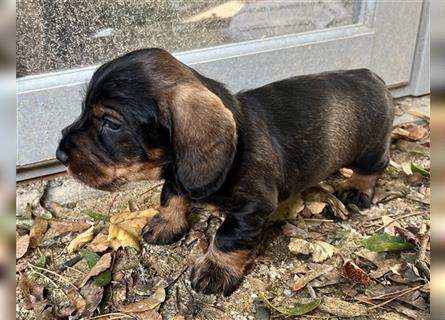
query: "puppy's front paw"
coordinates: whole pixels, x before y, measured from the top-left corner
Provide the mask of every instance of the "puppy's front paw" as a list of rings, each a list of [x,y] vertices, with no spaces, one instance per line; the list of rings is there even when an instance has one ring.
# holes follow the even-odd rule
[[[338,198],[346,205],[350,203],[357,205],[360,208],[365,209],[370,208],[373,194],[372,196],[373,191],[368,193],[362,192],[356,189],[351,189],[338,194]]]
[[[225,296],[228,296],[236,290],[240,284],[247,270],[247,268],[251,263],[251,255],[249,251],[242,250],[233,252],[222,252],[217,249],[212,244],[206,254],[198,258],[192,269],[190,278],[192,287],[196,292],[201,292],[205,294],[216,294],[221,293]]]
[[[163,218],[161,214],[156,214],[142,230],[142,235],[145,241],[150,244],[161,245],[171,244],[178,241],[188,232],[189,226],[186,219],[182,221],[171,221]]]

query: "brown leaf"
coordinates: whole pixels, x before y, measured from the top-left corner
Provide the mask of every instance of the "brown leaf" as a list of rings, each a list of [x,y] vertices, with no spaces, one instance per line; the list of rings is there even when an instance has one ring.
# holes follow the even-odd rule
[[[112,280],[118,282],[122,280],[125,276],[125,273],[121,272],[123,271],[119,271],[117,272],[112,274]]]
[[[68,253],[72,253],[80,249],[81,248],[93,238],[94,234],[94,226],[91,226],[89,229],[80,234],[75,238],[71,241],[67,248]]]
[[[394,227],[395,232],[401,236],[407,241],[419,247],[420,247],[420,245],[419,241],[415,235],[407,229],[403,228],[399,225]]]
[[[79,314],[82,314],[83,313],[85,309],[87,304],[85,300],[80,294],[76,288],[72,287],[68,290],[67,295],[71,303],[75,308]]]
[[[146,310],[146,311],[139,313],[133,313],[133,316],[140,320],[162,320],[162,317],[157,311],[153,310]]]
[[[129,313],[136,313],[143,312],[148,310],[152,310],[158,307],[161,303],[165,301],[166,295],[165,288],[161,287],[158,287],[153,294],[149,297],[134,303],[120,306],[120,312]]]
[[[377,268],[377,270],[371,271],[368,275],[373,279],[377,279],[383,276],[387,273],[390,272],[393,267],[400,263],[397,259],[386,259],[385,254],[381,253],[372,252],[366,249],[360,249],[354,253],[358,256],[362,257],[373,263]]]
[[[370,281],[370,279],[367,273],[356,265],[350,260],[347,260],[341,268],[340,267],[339,273],[345,278],[350,280],[355,283],[366,285],[369,285]]]
[[[391,305],[395,310],[413,319],[431,319],[430,314],[429,312],[413,310],[413,308],[409,308],[397,302],[393,302]]]
[[[337,216],[343,220],[346,220],[349,213],[344,204],[332,194],[319,187],[314,187],[304,192],[303,196],[305,201],[313,201],[327,203],[327,204],[333,212],[335,216]]]
[[[19,273],[24,271],[28,266],[28,261],[27,261],[20,260],[16,262],[16,273]]]
[[[22,274],[19,280],[18,287],[22,292],[24,304],[23,303],[24,308],[28,310],[33,309],[35,302],[43,301],[44,299],[43,293],[44,289],[43,285],[38,284],[33,281],[26,276]]]
[[[316,215],[321,214],[325,207],[326,207],[327,203],[323,202],[315,201],[309,201],[307,202],[306,203],[306,208],[308,208],[311,212],[312,214]]]
[[[103,272],[109,268],[110,268],[112,260],[111,253],[106,253],[100,258],[84,279],[79,287],[83,287],[91,277],[98,275]]]
[[[325,312],[339,317],[343,317],[348,319],[359,316],[364,316],[368,314],[368,311],[366,307],[357,303],[350,303],[340,299],[325,296],[323,299],[323,303],[320,305],[318,309]]]
[[[308,283],[324,274],[328,273],[329,272],[333,269],[333,266],[327,265],[322,265],[321,264],[322,268],[318,268],[318,270],[312,270],[308,272],[302,277],[300,278],[290,286],[292,290],[297,291],[305,287]]]
[[[83,315],[81,316],[88,317],[93,314],[93,313],[102,300],[104,291],[103,287],[100,287],[96,285],[94,281],[89,281],[85,286],[81,288],[80,293],[85,300],[86,301],[86,305],[85,309],[82,314]]]
[[[143,228],[147,223],[158,211],[150,207],[149,209],[141,211],[132,212],[128,211],[113,215],[110,220],[110,224],[108,236],[108,241],[114,240],[118,240],[120,245],[125,247],[127,246],[132,247],[139,251],[140,251],[140,246],[139,242],[141,239],[141,233]],[[113,249],[116,247],[114,245]]]
[[[296,238],[291,240],[288,246],[290,251],[297,254],[312,255],[312,260],[315,262],[322,262],[331,257],[337,250],[336,248],[328,243],[318,240],[311,242],[305,240]]]
[[[394,219],[392,217],[388,216],[384,215],[386,216],[382,216],[382,221],[384,228],[384,233],[386,233],[390,235],[395,236],[395,228],[400,226],[399,222],[398,222]]]
[[[81,232],[91,227],[91,225],[86,223],[69,222],[65,221],[51,219],[49,222],[50,227],[59,233],[72,232]]]
[[[98,253],[105,252],[110,246],[110,241],[108,241],[108,235],[103,233],[100,233],[96,235],[96,237],[86,246],[94,252]]]
[[[17,232],[16,234],[16,259],[19,259],[25,255],[28,249],[30,242],[30,236],[27,234],[20,236]]]
[[[308,233],[307,231],[292,224],[288,222],[286,222],[286,224],[282,226],[282,228],[283,234],[289,237],[294,237],[303,238],[303,239],[308,237]]]
[[[44,237],[48,227],[48,221],[40,217],[36,217],[33,222],[33,224],[30,231],[30,247],[32,248],[36,248]]]
[[[352,170],[348,168],[341,168],[339,171],[342,176],[346,178],[350,178],[353,174],[354,173],[353,170]]]
[[[418,141],[423,139],[424,138],[428,135],[428,130],[425,128],[414,123],[407,123],[398,127],[393,130],[393,134],[395,134],[404,138],[407,138],[414,141]]]

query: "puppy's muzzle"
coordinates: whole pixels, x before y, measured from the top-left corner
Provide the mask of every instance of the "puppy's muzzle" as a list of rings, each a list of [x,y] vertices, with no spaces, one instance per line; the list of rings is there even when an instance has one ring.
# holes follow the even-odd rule
[[[69,158],[68,154],[60,145],[57,149],[56,153],[56,157],[64,166],[68,166]]]

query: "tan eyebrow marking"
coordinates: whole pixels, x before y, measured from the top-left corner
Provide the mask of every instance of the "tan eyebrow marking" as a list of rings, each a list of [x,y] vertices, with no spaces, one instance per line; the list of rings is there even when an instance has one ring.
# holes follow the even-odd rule
[[[101,118],[105,115],[109,115],[117,119],[118,120],[122,121],[124,120],[121,114],[115,110],[111,108],[105,106],[101,104],[96,104],[93,109],[93,115],[96,117]]]

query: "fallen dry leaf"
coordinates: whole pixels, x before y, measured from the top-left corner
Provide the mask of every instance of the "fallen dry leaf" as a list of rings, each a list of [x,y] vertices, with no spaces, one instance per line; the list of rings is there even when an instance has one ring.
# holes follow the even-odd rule
[[[410,318],[406,317],[403,315],[393,312],[385,312],[385,313],[381,315],[376,319],[381,320],[410,320]]]
[[[162,320],[162,317],[157,311],[153,310],[146,310],[146,311],[139,313],[133,313],[132,315],[137,318],[135,319],[142,320]]]
[[[327,203],[323,202],[315,201],[310,201],[306,202],[306,208],[308,208],[312,214],[316,215],[321,214],[325,207],[326,207]]]
[[[161,303],[165,301],[166,295],[165,288],[161,287],[158,287],[153,294],[149,297],[134,303],[120,306],[120,312],[129,313],[136,313],[143,312],[148,310],[152,310],[158,307]]]
[[[389,216],[385,215],[386,216],[382,216],[382,221],[384,228],[384,233],[390,234],[390,235],[394,236],[396,235],[395,230],[396,227],[400,227],[400,223],[396,221],[396,220]]]
[[[72,232],[81,232],[91,227],[91,225],[86,223],[69,222],[51,219],[49,222],[50,227],[59,233]]]
[[[353,174],[354,173],[353,170],[352,170],[348,168],[341,168],[339,171],[342,176],[346,178],[350,178]]]
[[[158,211],[150,207],[149,209],[141,211],[132,212],[128,211],[117,214],[112,216],[110,220],[110,224],[108,236],[108,241],[114,240],[118,240],[120,246],[124,247],[128,246],[140,251],[140,246],[139,242],[141,239],[141,233],[143,228],[147,223]],[[115,249],[116,245],[112,248]]]
[[[79,287],[83,287],[91,277],[98,275],[109,268],[110,268],[112,260],[111,253],[106,253],[100,258],[84,279]]]
[[[21,290],[23,298],[23,304],[24,308],[28,310],[33,309],[35,303],[40,302],[44,300],[44,286],[35,282],[26,276],[22,274],[20,277],[18,284],[18,288]]]
[[[394,227],[394,231],[401,236],[407,241],[411,243],[417,245],[415,246],[420,247],[420,243],[418,238],[410,231],[404,228],[403,228],[399,225]]]
[[[429,131],[425,128],[414,123],[407,123],[395,128],[392,132],[392,133],[401,137],[411,139],[409,140],[417,141],[421,140],[427,136]]]
[[[347,260],[340,269],[339,271],[340,275],[347,279],[351,280],[352,282],[365,285],[369,285],[370,281],[370,278],[366,272],[355,264],[350,260]]]
[[[337,249],[330,244],[322,241],[317,240],[312,243],[302,239],[295,238],[291,240],[288,246],[289,249],[292,253],[308,255],[311,254],[313,262],[322,262],[331,257]]]
[[[83,313],[85,309],[87,304],[85,300],[80,294],[76,288],[72,287],[68,290],[67,295],[71,303],[76,309],[79,314],[81,314]]]
[[[48,227],[48,221],[40,217],[36,217],[33,222],[33,224],[30,231],[30,247],[32,248],[36,248],[44,237]]]
[[[329,272],[333,269],[333,266],[327,265],[318,265],[321,267],[316,269],[318,270],[311,270],[292,284],[290,286],[292,290],[297,291],[305,287],[308,283],[324,274],[328,273]],[[316,264],[311,264],[314,265]]]
[[[282,226],[282,228],[283,234],[289,237],[308,238],[308,233],[307,231],[292,224],[288,222],[286,222],[286,224]]]
[[[16,234],[16,259],[19,259],[25,255],[28,249],[30,242],[30,236],[27,234],[20,236],[17,232]]]
[[[304,209],[304,203],[302,198],[300,194],[295,194],[284,202],[280,203],[278,207],[275,211],[271,217],[271,221],[283,221],[289,219],[295,219],[300,212]]]
[[[304,192],[303,196],[305,201],[311,201],[327,203],[327,204],[334,214],[336,216],[342,219],[342,220],[346,220],[349,212],[343,203],[337,198],[332,194],[319,187],[314,187]]]
[[[93,314],[93,313],[96,309],[100,303],[103,297],[104,289],[103,287],[98,287],[100,286],[96,285],[94,281],[89,281],[85,286],[81,288],[80,293],[85,300],[86,302],[86,306],[82,314],[83,317],[88,317]]]
[[[67,249],[70,254],[80,249],[81,248],[93,238],[94,234],[94,226],[91,226],[89,229],[80,234],[70,242]]]
[[[108,241],[108,235],[103,233],[98,233],[94,239],[86,246],[94,252],[99,253],[104,252],[111,246],[110,241]]]
[[[368,314],[368,311],[366,307],[360,304],[356,303],[350,303],[343,300],[337,298],[327,297],[325,296],[323,299],[323,303],[319,306],[319,310],[323,311],[330,314],[340,317],[344,317],[348,319],[353,317],[364,316]]]

